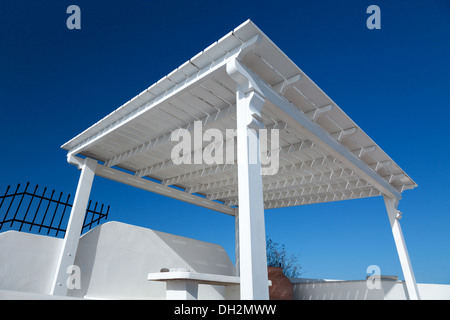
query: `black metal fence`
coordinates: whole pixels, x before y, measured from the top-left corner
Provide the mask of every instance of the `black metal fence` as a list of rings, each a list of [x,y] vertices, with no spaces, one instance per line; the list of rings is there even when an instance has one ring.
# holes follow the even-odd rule
[[[13,230],[24,231],[34,233],[42,233],[57,237],[64,237],[69,218],[72,205],[70,202],[70,193],[67,197],[63,196],[63,192],[58,193],[53,189],[51,192],[45,187],[42,192],[38,190],[38,184],[30,193],[29,188],[30,184],[29,181],[21,192],[19,183],[14,190],[9,185],[3,193],[0,188],[0,230]],[[96,203],[92,206],[92,201],[90,200],[87,208],[82,230],[83,233],[91,229],[93,225],[98,225],[102,219],[106,220],[108,217],[110,206],[108,205],[105,211],[105,205]]]

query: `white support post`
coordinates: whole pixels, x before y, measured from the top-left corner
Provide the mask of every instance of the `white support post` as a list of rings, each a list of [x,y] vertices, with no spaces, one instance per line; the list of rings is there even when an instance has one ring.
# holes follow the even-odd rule
[[[239,212],[238,207],[235,211],[235,275],[239,277],[240,273],[240,256],[239,237]]]
[[[388,214],[399,258],[405,281],[406,285],[407,292],[410,300],[420,300],[420,296],[412,267],[406,245],[403,235],[399,220],[401,219],[401,214],[398,210],[398,200],[394,198],[383,196]]]
[[[166,300],[198,300],[198,282],[196,281],[189,280],[183,279],[178,280],[166,281]]]
[[[89,198],[97,164],[97,161],[87,158],[80,163],[76,163],[81,171],[79,180],[67,228],[61,249],[51,290],[51,294],[63,296],[67,295],[67,280],[69,276],[67,269],[74,264],[75,257],[84,220],[86,208]]]
[[[240,296],[242,300],[261,299],[269,299],[265,233],[263,191],[262,182],[260,152],[258,129],[263,126],[258,120],[262,108],[265,102],[264,97],[250,88],[248,80],[237,84],[237,140],[239,215],[239,254]]]

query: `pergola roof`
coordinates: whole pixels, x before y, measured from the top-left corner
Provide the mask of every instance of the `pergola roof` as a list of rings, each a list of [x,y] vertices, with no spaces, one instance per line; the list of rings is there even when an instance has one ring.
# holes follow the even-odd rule
[[[179,142],[170,140],[171,133],[180,128],[193,132],[196,121],[202,121],[202,129],[215,128],[221,130],[226,138],[225,129],[236,129],[236,84],[227,73],[226,66],[231,59],[238,59],[269,97],[262,112],[262,120],[266,128],[279,130],[279,169],[276,175],[263,175],[263,195],[265,208],[275,208],[375,196],[384,194],[399,199],[404,190],[416,187],[415,182],[257,27],[251,21],[247,21],[95,124],[63,145],[70,155],[81,155],[101,161],[95,174],[232,215],[238,202],[237,164],[174,164],[171,158],[172,148]],[[210,143],[205,141],[203,148]],[[113,167],[127,170],[117,170]]]

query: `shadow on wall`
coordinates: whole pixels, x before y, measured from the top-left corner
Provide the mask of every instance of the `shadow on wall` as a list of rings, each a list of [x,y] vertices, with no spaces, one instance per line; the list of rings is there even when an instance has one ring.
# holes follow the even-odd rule
[[[170,249],[190,266],[192,271],[202,273],[206,273],[224,275],[235,276],[235,271],[234,266],[232,263],[223,247],[217,245],[183,237],[161,232],[155,231],[155,233]],[[179,266],[166,266],[169,267],[181,267]]]
[[[166,244],[169,249],[173,251],[175,255],[179,256],[189,267],[190,271],[201,273],[205,273],[222,275],[235,276],[235,268],[229,257],[223,247],[215,244],[207,243],[200,241],[170,234],[162,232],[154,231],[157,236]],[[217,293],[214,295],[208,295],[203,299],[208,299],[208,297],[215,299],[221,296],[226,296],[229,298],[238,298],[238,287],[228,287],[228,290],[223,286],[215,286],[213,285],[209,287]],[[199,285],[199,293],[202,293],[204,285]],[[165,266],[168,268],[181,266]]]

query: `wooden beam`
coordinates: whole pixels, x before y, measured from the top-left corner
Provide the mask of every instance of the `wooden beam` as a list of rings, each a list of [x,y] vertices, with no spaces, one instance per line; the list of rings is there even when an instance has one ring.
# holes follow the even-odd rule
[[[281,96],[269,85],[237,60],[227,64],[234,63],[237,70],[250,81],[252,87],[263,95],[270,102],[264,105],[275,112],[291,127],[302,134],[328,152],[334,157],[347,165],[347,166],[373,185],[384,194],[397,199],[401,199],[401,193],[397,190],[376,172],[344,146],[331,137],[332,136],[302,112],[294,105],[285,98]]]
[[[172,198],[213,210],[234,216],[235,208],[230,207],[220,203],[173,188],[160,184],[156,182],[135,176],[116,169],[110,168],[100,164],[98,164],[95,174],[99,176],[145,190],[149,191]]]

